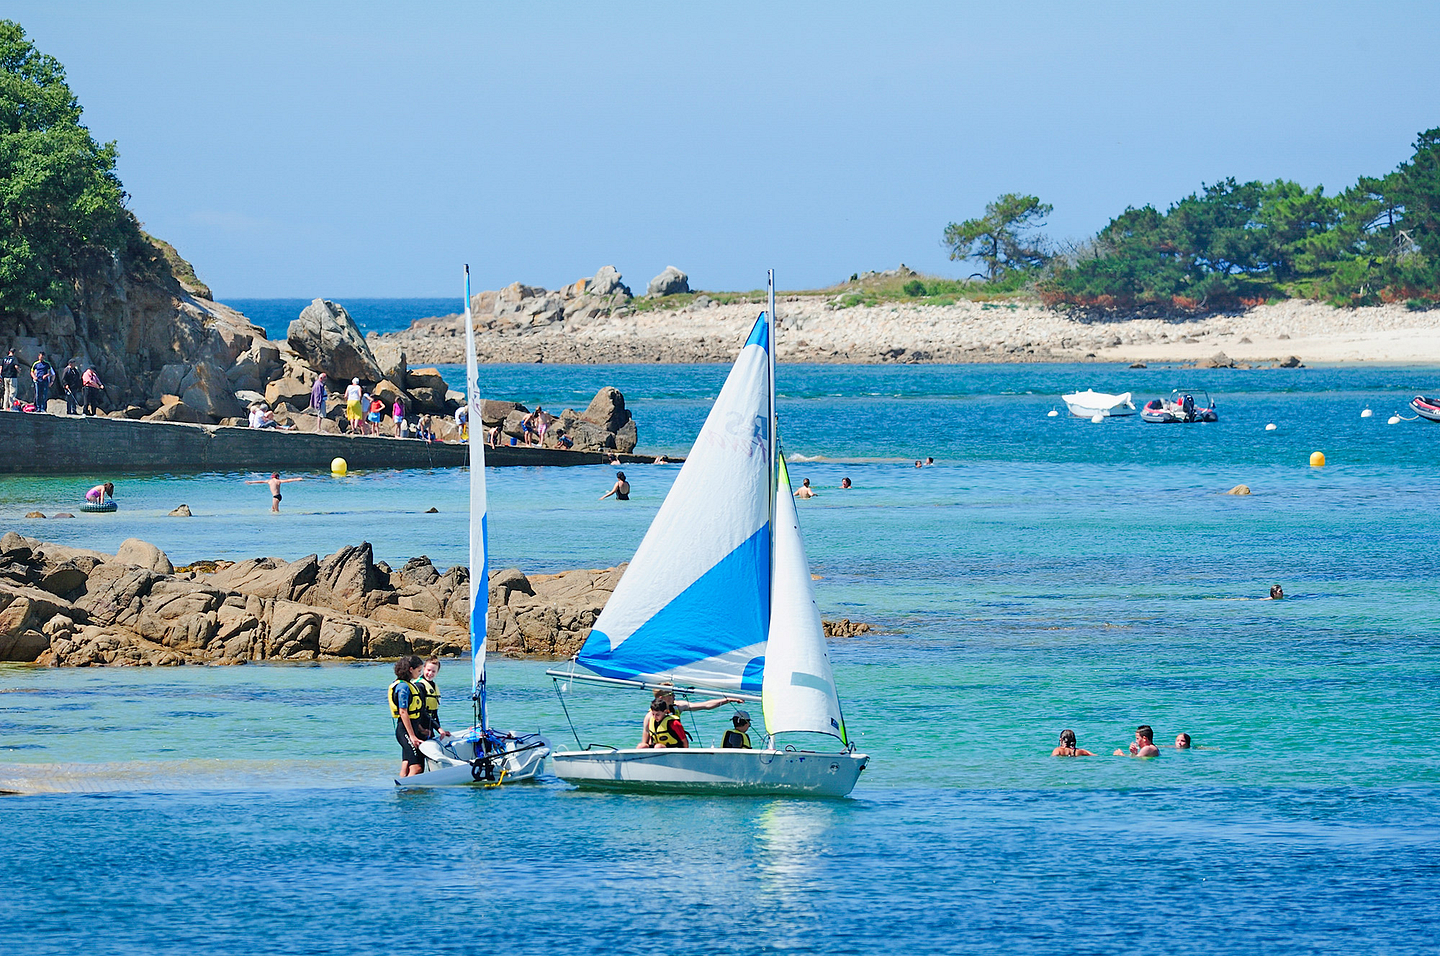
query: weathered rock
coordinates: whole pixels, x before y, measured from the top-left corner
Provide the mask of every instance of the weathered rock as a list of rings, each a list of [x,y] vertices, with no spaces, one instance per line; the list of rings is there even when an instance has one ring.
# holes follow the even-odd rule
[[[685,273],[673,266],[667,266],[663,272],[652,279],[647,288],[647,296],[664,296],[689,292],[688,278]]]
[[[287,342],[314,370],[327,372],[332,379],[344,380],[356,377],[369,382],[380,381],[383,372],[353,320],[343,306],[317,297],[290,325],[287,334]]]
[[[287,376],[269,383],[265,388],[265,401],[273,407],[285,402],[293,408],[308,406],[311,389],[311,385],[301,379]]]
[[[210,582],[212,586],[264,598],[291,600],[298,600],[303,590],[315,582],[319,569],[318,556],[313,554],[291,563],[272,558],[253,559],[237,563],[211,576]]]
[[[442,395],[448,391],[448,386],[438,369],[433,367],[426,367],[407,371],[406,386],[408,390],[421,389],[434,389],[439,391]]]
[[[1277,361],[1276,365],[1280,368],[1295,368],[1304,367],[1299,357],[1291,355]]]
[[[163,405],[153,413],[144,416],[144,420],[152,421],[173,422],[196,424],[207,424],[209,418],[182,401],[176,401]]]
[[[1245,496],[1251,494],[1251,490],[1248,485],[1238,484],[1225,493],[1229,495]]]
[[[842,619],[838,621],[821,621],[825,636],[835,638],[852,637],[872,631],[871,625],[861,622],[853,622],[848,619]]]
[[[193,515],[187,504],[181,504],[170,512],[169,512],[167,516],[180,516],[189,517]]]
[[[224,370],[209,362],[199,362],[191,368],[181,383],[180,398],[184,403],[210,419],[216,420],[244,415],[244,407],[236,398]]]
[[[607,386],[599,390],[581,417],[583,420],[599,426],[608,432],[616,432],[627,422],[631,421],[631,413],[626,409],[623,394],[613,387]]]
[[[88,576],[83,594],[74,600],[74,605],[85,613],[93,623],[108,625],[115,624],[127,626],[137,620],[140,612],[140,600],[149,590],[156,577],[151,571],[116,561],[98,565]]]
[[[589,294],[599,296],[605,296],[618,293],[627,298],[632,296],[631,290],[623,284],[621,274],[613,265],[608,265],[599,269],[585,290]]]
[[[152,544],[135,538],[130,538],[122,542],[116,554],[117,560],[161,574],[172,574],[174,570],[173,566],[165,553]]]

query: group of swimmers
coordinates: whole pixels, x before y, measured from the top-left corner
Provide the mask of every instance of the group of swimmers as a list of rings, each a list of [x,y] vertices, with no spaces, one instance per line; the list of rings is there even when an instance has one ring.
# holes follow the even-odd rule
[[[1159,755],[1160,749],[1154,742],[1154,731],[1150,725],[1140,725],[1136,730],[1134,740],[1127,749],[1115,749],[1114,755],[1141,758],[1151,758]],[[1076,736],[1072,729],[1064,729],[1059,736],[1059,744],[1052,752],[1052,756],[1063,757],[1075,757],[1094,756],[1094,753],[1078,747]],[[1187,733],[1180,733],[1175,737],[1174,750],[1187,750],[1192,748],[1191,736]]]

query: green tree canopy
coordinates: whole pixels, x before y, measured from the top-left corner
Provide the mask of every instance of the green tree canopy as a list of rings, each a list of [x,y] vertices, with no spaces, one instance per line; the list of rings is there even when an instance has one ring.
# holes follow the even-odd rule
[[[1041,221],[1053,211],[1053,205],[1043,203],[1035,196],[1006,193],[987,205],[984,216],[959,223],[951,223],[946,227],[942,242],[950,251],[950,260],[979,259],[985,264],[987,277],[992,281],[1000,281],[1010,273],[1031,271],[1044,265],[1049,258],[1045,237],[1037,231],[1045,223]]]
[[[96,248],[119,249],[130,241],[133,221],[124,208],[125,195],[114,170],[117,153],[115,143],[97,144],[80,121],[81,109],[65,80],[64,69],[58,61],[36,49],[16,22],[0,19],[0,307],[15,309],[47,308],[75,300],[75,280],[83,253]]]

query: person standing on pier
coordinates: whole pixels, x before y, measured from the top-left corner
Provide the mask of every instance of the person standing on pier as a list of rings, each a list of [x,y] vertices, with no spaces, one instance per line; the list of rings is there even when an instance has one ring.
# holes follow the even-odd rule
[[[93,416],[98,413],[99,397],[99,392],[105,388],[94,367],[90,365],[82,375],[82,384],[84,392],[84,415]]]
[[[326,386],[327,374],[321,371],[312,387],[310,398],[311,407],[315,412],[317,420],[325,416],[326,396]]]
[[[67,407],[67,415],[76,415],[81,404],[81,373],[75,361],[72,357],[67,363],[61,374],[60,381]]]
[[[35,389],[35,400],[36,410],[42,413],[46,413],[49,394],[49,390],[55,379],[55,373],[52,366],[46,360],[44,351],[38,353],[37,361],[32,365],[31,374]]]
[[[349,426],[349,431],[352,436],[359,433],[360,423],[363,416],[362,407],[363,393],[358,378],[353,378],[351,383],[345,390],[346,408],[346,415]]]
[[[12,347],[0,362],[0,380],[3,380],[3,406],[5,411],[12,411],[18,398],[18,374],[19,362]]]

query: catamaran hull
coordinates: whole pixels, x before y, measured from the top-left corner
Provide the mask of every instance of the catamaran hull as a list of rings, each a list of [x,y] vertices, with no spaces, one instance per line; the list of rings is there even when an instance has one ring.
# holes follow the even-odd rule
[[[475,760],[474,741],[453,740],[443,748],[429,741],[421,745],[426,758],[426,769],[423,773],[395,780],[396,787],[404,788],[469,785],[497,785],[532,781],[542,772],[545,759],[550,753],[547,742],[536,733],[516,736],[503,753],[492,752],[488,763]]]
[[[847,752],[831,753],[792,751],[693,748],[560,752],[551,755],[552,772],[580,788],[643,793],[778,795],[840,797],[850,794],[869,759],[867,755]]]

